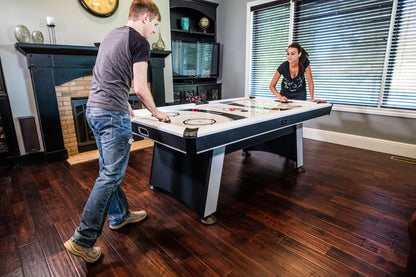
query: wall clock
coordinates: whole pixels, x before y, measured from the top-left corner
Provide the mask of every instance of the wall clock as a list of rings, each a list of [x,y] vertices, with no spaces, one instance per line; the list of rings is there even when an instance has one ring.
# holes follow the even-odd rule
[[[119,4],[119,0],[78,0],[82,7],[86,10],[93,15],[100,17],[108,17],[112,15],[117,9]]]

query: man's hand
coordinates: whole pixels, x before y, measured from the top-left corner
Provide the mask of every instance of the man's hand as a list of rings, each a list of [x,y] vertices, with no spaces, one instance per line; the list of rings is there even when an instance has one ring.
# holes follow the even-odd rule
[[[135,115],[130,104],[128,105],[129,107],[130,118],[133,118]]]
[[[166,121],[170,121],[170,119],[169,115],[165,113],[158,110],[156,111],[158,112],[156,112],[152,115],[158,119],[158,120],[163,122]]]

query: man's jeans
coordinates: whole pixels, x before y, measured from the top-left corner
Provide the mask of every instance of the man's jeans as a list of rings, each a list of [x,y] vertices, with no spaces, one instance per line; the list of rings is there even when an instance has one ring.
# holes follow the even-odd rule
[[[80,245],[86,247],[92,247],[101,233],[108,212],[110,225],[117,225],[123,222],[130,214],[126,197],[120,186],[122,181],[127,167],[132,139],[131,123],[129,114],[121,113],[93,107],[87,107],[86,114],[88,123],[94,134],[99,152],[99,176],[96,180],[94,187],[84,208],[80,226],[76,228],[75,232],[71,240]]]

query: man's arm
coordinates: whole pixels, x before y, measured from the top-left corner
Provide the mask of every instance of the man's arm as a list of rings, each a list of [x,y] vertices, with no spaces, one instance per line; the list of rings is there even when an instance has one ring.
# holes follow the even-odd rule
[[[148,62],[138,62],[133,64],[134,86],[134,90],[139,99],[146,109],[148,109],[155,117],[161,121],[165,121],[169,120],[169,115],[158,110],[155,104],[152,96],[147,84],[147,76]]]

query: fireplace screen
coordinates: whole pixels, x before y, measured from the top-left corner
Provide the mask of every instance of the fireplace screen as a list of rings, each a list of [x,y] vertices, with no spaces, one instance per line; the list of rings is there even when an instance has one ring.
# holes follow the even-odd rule
[[[71,100],[72,110],[76,135],[77,138],[78,150],[79,153],[96,149],[95,139],[92,131],[89,127],[85,116],[86,106],[88,98],[72,98]],[[129,95],[129,102],[133,109],[140,109],[142,106],[139,100],[136,95]],[[134,140],[142,139],[138,137]]]

